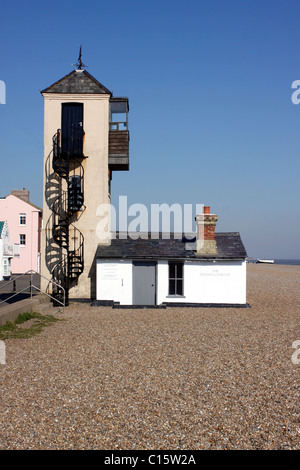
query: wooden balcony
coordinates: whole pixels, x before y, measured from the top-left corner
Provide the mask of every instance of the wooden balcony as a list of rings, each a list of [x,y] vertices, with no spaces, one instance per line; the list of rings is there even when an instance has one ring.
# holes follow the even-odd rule
[[[110,130],[109,133],[109,158],[108,156],[109,169],[113,171],[124,171],[129,170],[129,130]]]

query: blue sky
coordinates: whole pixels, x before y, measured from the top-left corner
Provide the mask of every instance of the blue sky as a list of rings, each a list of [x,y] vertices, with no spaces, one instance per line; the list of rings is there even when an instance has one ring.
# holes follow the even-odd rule
[[[74,69],[81,43],[83,47],[83,62],[88,64],[88,71],[117,96],[128,96],[130,103],[130,172],[114,172],[112,181],[113,203],[117,207],[119,195],[127,195],[129,204],[140,203],[149,207],[153,203],[206,204],[219,216],[217,231],[239,231],[250,257],[300,258],[299,182],[300,166],[300,106],[292,103],[292,81],[300,80],[299,29],[300,2],[292,0],[168,0],[88,1],[54,1],[50,4],[34,1],[10,1],[1,6],[1,46],[0,79],[6,83],[6,105],[0,105],[1,196],[6,196],[13,189],[29,188],[33,204],[42,205],[43,125],[43,100],[40,91]]]

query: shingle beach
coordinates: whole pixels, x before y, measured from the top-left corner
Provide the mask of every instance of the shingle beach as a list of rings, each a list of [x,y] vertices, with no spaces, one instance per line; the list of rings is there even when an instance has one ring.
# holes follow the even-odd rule
[[[51,325],[32,338],[6,340],[6,364],[0,364],[0,449],[82,449],[131,450],[278,449],[291,450],[300,449],[300,365],[292,361],[293,342],[300,339],[300,266],[262,265],[248,264],[248,290],[247,301],[252,308],[184,308],[148,309],[117,309],[79,304],[72,304],[56,316],[65,320]]]

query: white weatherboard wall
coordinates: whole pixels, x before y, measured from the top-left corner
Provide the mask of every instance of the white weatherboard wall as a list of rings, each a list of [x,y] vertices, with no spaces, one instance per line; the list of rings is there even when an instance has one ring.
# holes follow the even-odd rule
[[[246,304],[246,261],[219,261],[211,262],[197,261],[195,262],[185,261],[184,266],[184,296],[180,297],[168,296],[168,261],[160,261],[157,267],[157,303],[172,302],[200,303],[241,304]]]
[[[132,305],[132,261],[97,260],[97,300],[112,300],[116,302],[120,302],[121,305]]]

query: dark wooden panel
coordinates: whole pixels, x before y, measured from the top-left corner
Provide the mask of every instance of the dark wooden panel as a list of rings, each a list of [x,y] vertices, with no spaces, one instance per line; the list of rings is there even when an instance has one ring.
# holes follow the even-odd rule
[[[127,131],[110,131],[109,134],[109,154],[128,154],[129,157],[129,132]]]
[[[109,131],[109,168],[112,170],[129,170],[129,131]]]

